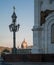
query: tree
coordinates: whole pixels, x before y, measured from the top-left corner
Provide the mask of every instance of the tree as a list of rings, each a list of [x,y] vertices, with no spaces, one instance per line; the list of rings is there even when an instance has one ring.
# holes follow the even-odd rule
[[[9,53],[11,52],[7,49],[4,49],[2,52],[2,54]]]

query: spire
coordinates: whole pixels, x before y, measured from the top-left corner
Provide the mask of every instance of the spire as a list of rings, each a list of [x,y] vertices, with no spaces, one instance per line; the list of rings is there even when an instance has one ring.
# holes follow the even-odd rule
[[[16,18],[17,18],[15,11],[15,6],[13,6],[13,12],[12,16],[13,22],[16,22]]]
[[[26,49],[28,46],[27,42],[25,41],[25,37],[21,45],[21,48]]]
[[[15,12],[15,6],[13,6],[13,12]]]
[[[24,41],[25,43],[25,39],[24,37]]]

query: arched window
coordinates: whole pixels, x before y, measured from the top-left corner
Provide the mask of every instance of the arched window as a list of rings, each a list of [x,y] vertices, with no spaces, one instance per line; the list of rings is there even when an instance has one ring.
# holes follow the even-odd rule
[[[54,24],[52,24],[51,29],[51,43],[54,43]]]

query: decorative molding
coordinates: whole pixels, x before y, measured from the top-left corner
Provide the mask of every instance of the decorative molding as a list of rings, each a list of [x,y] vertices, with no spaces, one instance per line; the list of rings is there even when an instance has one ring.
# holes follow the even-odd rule
[[[37,28],[33,27],[32,31],[42,31],[44,29],[40,27]]]

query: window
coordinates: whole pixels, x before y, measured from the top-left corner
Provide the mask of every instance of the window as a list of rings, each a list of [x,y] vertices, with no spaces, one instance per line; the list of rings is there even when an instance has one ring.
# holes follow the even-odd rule
[[[51,27],[51,43],[54,43],[54,23]]]
[[[54,0],[50,0],[50,4],[54,1]]]

